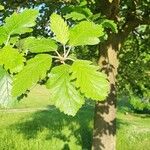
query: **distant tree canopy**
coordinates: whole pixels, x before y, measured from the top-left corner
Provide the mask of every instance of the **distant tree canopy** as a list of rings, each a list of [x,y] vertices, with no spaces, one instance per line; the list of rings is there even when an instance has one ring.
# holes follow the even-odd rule
[[[150,27],[146,25],[142,26],[140,26],[133,31],[127,39],[119,54],[120,64],[120,66],[118,70],[119,71],[118,76],[118,81],[120,89],[117,89],[122,93],[126,93],[126,95],[134,94],[140,97],[150,98],[150,84],[149,86],[150,80],[150,54],[149,50],[150,36]]]

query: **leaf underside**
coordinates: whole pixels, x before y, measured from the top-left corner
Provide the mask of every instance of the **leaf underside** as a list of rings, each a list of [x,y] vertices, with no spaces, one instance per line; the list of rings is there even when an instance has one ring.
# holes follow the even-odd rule
[[[66,15],[65,16],[66,19],[70,19],[71,18],[73,20],[79,20],[86,19],[86,16],[84,14],[77,12],[72,12],[70,13],[69,13]]]
[[[69,30],[67,24],[61,16],[57,14],[53,13],[50,18],[50,23],[51,21],[50,25],[51,29],[54,33],[56,37],[56,40],[64,45],[68,42],[69,38]]]
[[[70,70],[70,66],[68,65],[61,65],[57,67],[55,67],[53,68],[50,75],[50,78],[47,83],[47,88],[49,88],[51,94],[50,99],[53,105],[54,105],[66,114],[74,116],[84,103],[84,99],[81,95],[78,90],[76,90],[74,86],[70,80],[70,76],[69,74]]]
[[[0,73],[1,74],[0,77],[0,106],[3,107],[8,107],[13,103],[13,99],[11,94],[12,86],[12,78],[8,75],[10,74],[5,73],[7,72],[3,70],[2,72],[2,67],[0,70],[1,70]]]

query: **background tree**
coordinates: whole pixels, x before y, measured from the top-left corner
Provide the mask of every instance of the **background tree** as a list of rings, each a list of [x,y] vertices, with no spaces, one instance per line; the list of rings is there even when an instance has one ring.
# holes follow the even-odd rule
[[[140,25],[143,24],[149,24],[149,8],[148,1],[121,1],[117,0],[111,1],[106,1],[96,1],[96,10],[100,12],[108,18],[114,20],[117,24],[119,29],[117,34],[113,34],[109,33],[108,39],[104,43],[100,45],[100,50],[104,51],[103,52],[102,54],[100,51],[100,57],[99,61],[107,73],[109,78],[112,89],[107,99],[104,103],[99,103],[96,105],[95,130],[93,142],[93,148],[96,149],[115,149],[115,120],[116,88],[116,79],[118,63],[119,59],[117,56],[120,52],[120,49],[123,44],[128,37],[131,32]],[[101,122],[101,127],[100,125]]]
[[[150,63],[149,52],[149,48],[148,44],[150,39],[149,34],[149,26],[147,25],[142,25],[140,26],[134,30],[132,32],[127,39],[122,48],[119,55],[120,63],[118,70],[118,78],[117,76],[118,84],[118,96],[121,95],[119,96],[125,95],[126,99],[127,97],[127,101],[126,103],[130,104],[132,109],[137,112],[143,112],[148,113],[149,111],[149,106],[150,88],[148,82],[149,84],[149,69]]]

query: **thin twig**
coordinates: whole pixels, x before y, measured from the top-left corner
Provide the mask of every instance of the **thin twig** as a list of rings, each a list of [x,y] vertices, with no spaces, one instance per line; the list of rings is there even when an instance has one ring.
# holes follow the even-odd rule
[[[69,48],[65,56],[66,58],[70,52],[72,47],[70,45]]]
[[[60,58],[61,56],[57,50],[55,50],[55,51]]]
[[[65,59],[67,60],[76,61],[73,59],[68,57],[68,58]]]
[[[66,49],[65,45],[63,45],[64,57],[66,54]]]
[[[9,42],[10,38],[10,35],[8,35],[7,40],[5,44],[7,46]]]
[[[56,56],[52,56],[50,57],[59,59],[61,57]]]

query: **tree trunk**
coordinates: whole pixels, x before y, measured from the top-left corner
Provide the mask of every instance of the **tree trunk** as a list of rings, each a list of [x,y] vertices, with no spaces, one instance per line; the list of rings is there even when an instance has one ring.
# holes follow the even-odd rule
[[[115,150],[116,148],[116,116],[116,79],[118,63],[117,54],[121,46],[130,33],[132,31],[141,24],[149,24],[149,20],[144,17],[139,18],[135,15],[136,9],[134,1],[130,7],[131,8],[133,8],[127,11],[127,15],[125,21],[125,22],[122,26],[120,23],[120,27],[117,34],[112,34],[108,32],[109,36],[107,41],[103,43],[100,47],[100,53],[99,64],[102,68],[102,72],[104,70],[108,77],[108,79],[110,83],[110,92],[108,96],[104,101],[105,102],[98,102],[95,107],[94,129],[93,136],[93,142],[92,149],[95,150]],[[96,5],[95,12],[97,13],[101,12],[100,13],[104,15],[109,19],[113,20],[119,24],[119,15],[120,0],[112,0],[114,1],[106,0],[95,0],[95,7]]]
[[[119,48],[120,44],[120,39],[119,41],[118,35],[114,34],[113,35],[109,34],[108,40],[101,45],[99,51],[100,49],[100,53],[99,64],[103,71],[107,74],[110,85],[110,93],[109,93],[107,98],[102,102],[98,102],[95,107],[94,129],[93,134],[93,142],[92,149],[95,150],[115,150],[116,146],[116,95],[116,83],[115,79],[116,79],[118,63],[117,56],[117,52]],[[120,1],[121,0],[114,0],[111,2],[108,0],[96,0],[96,12],[100,12],[108,18],[117,22],[118,18],[119,5]]]
[[[107,75],[110,83],[110,92],[108,96],[104,102],[98,102],[95,107],[94,129],[93,136],[93,142],[92,149],[95,150],[115,150],[116,144],[115,146],[116,140],[116,79],[118,63],[117,56],[117,52],[119,48],[119,41],[114,38],[110,39],[110,40],[105,42],[100,48],[100,55],[99,64],[101,67],[103,72],[104,70]]]

